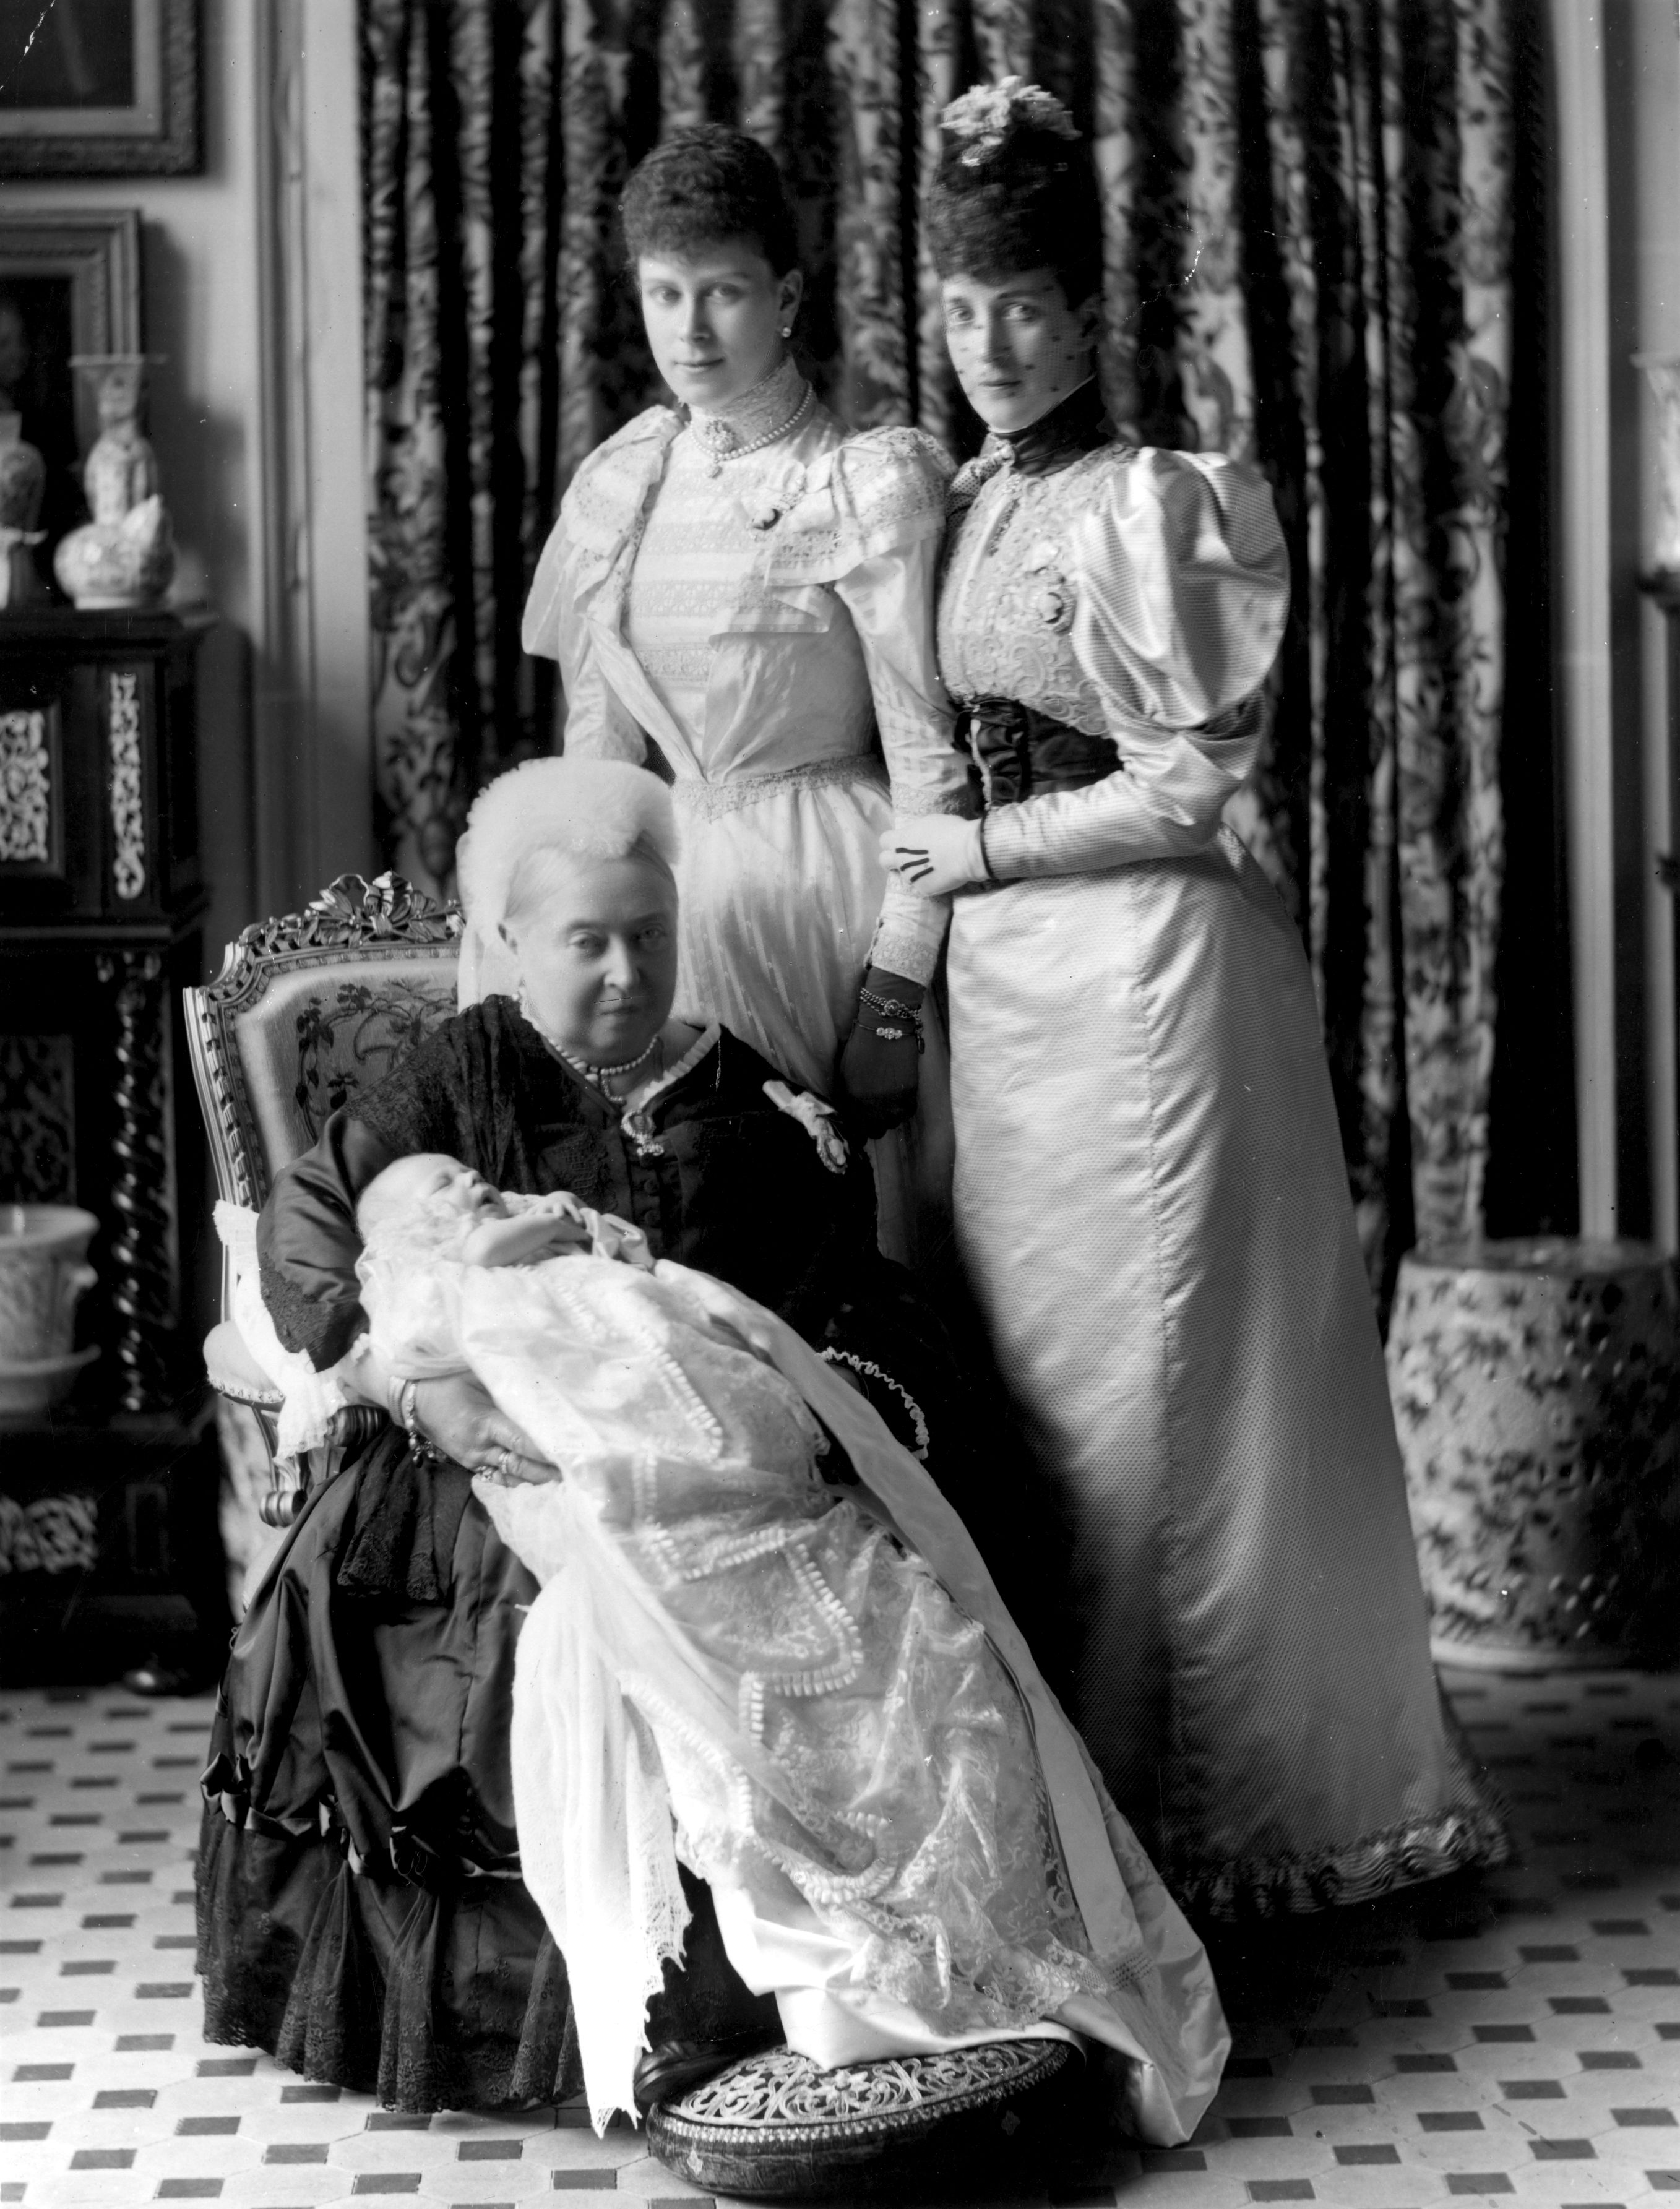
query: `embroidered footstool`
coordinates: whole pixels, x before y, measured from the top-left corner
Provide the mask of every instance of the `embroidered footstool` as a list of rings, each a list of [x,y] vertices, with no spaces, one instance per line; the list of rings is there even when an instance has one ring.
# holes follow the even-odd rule
[[[785,2048],[750,2057],[652,2114],[648,2121],[649,2148],[666,2166],[708,2192],[747,2199],[851,2197],[947,2182],[967,2169],[992,2179],[1030,2154],[1039,2162],[1049,2130],[1065,2114],[1078,2068],[1067,2042],[1039,2039],[1002,2042],[931,2056],[893,2058],[825,2071]]]
[[[1680,1618],[1680,1480],[1677,1477],[1677,1304],[1672,1267],[1652,1245],[1544,1238],[1492,1242],[1409,1255],[1401,1264],[1388,1345],[1388,1368],[1436,1661],[1520,1670],[1660,1659]]]

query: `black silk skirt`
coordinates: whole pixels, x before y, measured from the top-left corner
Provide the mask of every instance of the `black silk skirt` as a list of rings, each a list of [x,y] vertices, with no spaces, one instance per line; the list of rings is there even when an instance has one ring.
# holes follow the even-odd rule
[[[397,1433],[383,1435],[355,1466],[311,1493],[236,1632],[214,1720],[197,1874],[199,1969],[203,1977],[207,2040],[264,2049],[308,2079],[367,2092],[396,2110],[490,2109],[566,2098],[581,2088],[564,1962],[520,1877],[509,1750],[515,1640],[537,1584],[497,1536],[458,1466],[418,1467]],[[682,1970],[667,1965],[665,1991],[649,2006],[649,2039],[757,2045],[779,2037],[774,1999],[752,1996],[726,1961],[707,1888],[683,1875],[693,1917]]]

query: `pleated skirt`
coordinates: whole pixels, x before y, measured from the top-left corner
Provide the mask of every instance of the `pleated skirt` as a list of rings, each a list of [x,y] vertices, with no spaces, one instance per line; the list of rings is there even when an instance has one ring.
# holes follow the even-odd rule
[[[1503,1857],[1503,1820],[1444,1707],[1434,1676],[1376,1318],[1359,1252],[1309,971],[1294,928],[1258,866],[1229,831],[1195,858],[1009,885],[958,900],[949,956],[957,1245],[1031,1462],[1021,1511],[1053,1525],[1068,1585],[1073,1712],[1115,1797],[1183,1903],[1212,1917],[1313,1909]]]

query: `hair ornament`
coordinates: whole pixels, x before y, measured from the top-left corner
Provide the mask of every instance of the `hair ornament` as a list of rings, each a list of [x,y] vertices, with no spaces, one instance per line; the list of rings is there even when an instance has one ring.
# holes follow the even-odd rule
[[[1013,128],[1037,129],[1075,142],[1080,135],[1069,110],[1051,93],[1016,75],[1008,75],[994,84],[974,87],[948,105],[941,117],[942,128],[965,146],[958,157],[964,166],[978,167],[1001,151]]]

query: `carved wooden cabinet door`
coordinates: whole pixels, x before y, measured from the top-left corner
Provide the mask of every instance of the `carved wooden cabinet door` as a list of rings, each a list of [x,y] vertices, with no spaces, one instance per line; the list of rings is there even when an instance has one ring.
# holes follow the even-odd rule
[[[107,1588],[131,1611],[146,1591],[181,1607],[177,1464],[207,1465],[199,1340],[202,1321],[189,1279],[202,1223],[203,1153],[180,1026],[179,989],[200,978],[202,908],[196,790],[196,661],[209,614],[94,613],[50,607],[0,615],[0,1203],[74,1202],[101,1223],[89,1255],[99,1278],[79,1314],[78,1344],[99,1349],[70,1398],[32,1422],[0,1423],[0,1601],[9,1610],[33,1591],[50,1610],[75,1586],[78,1605]]]

